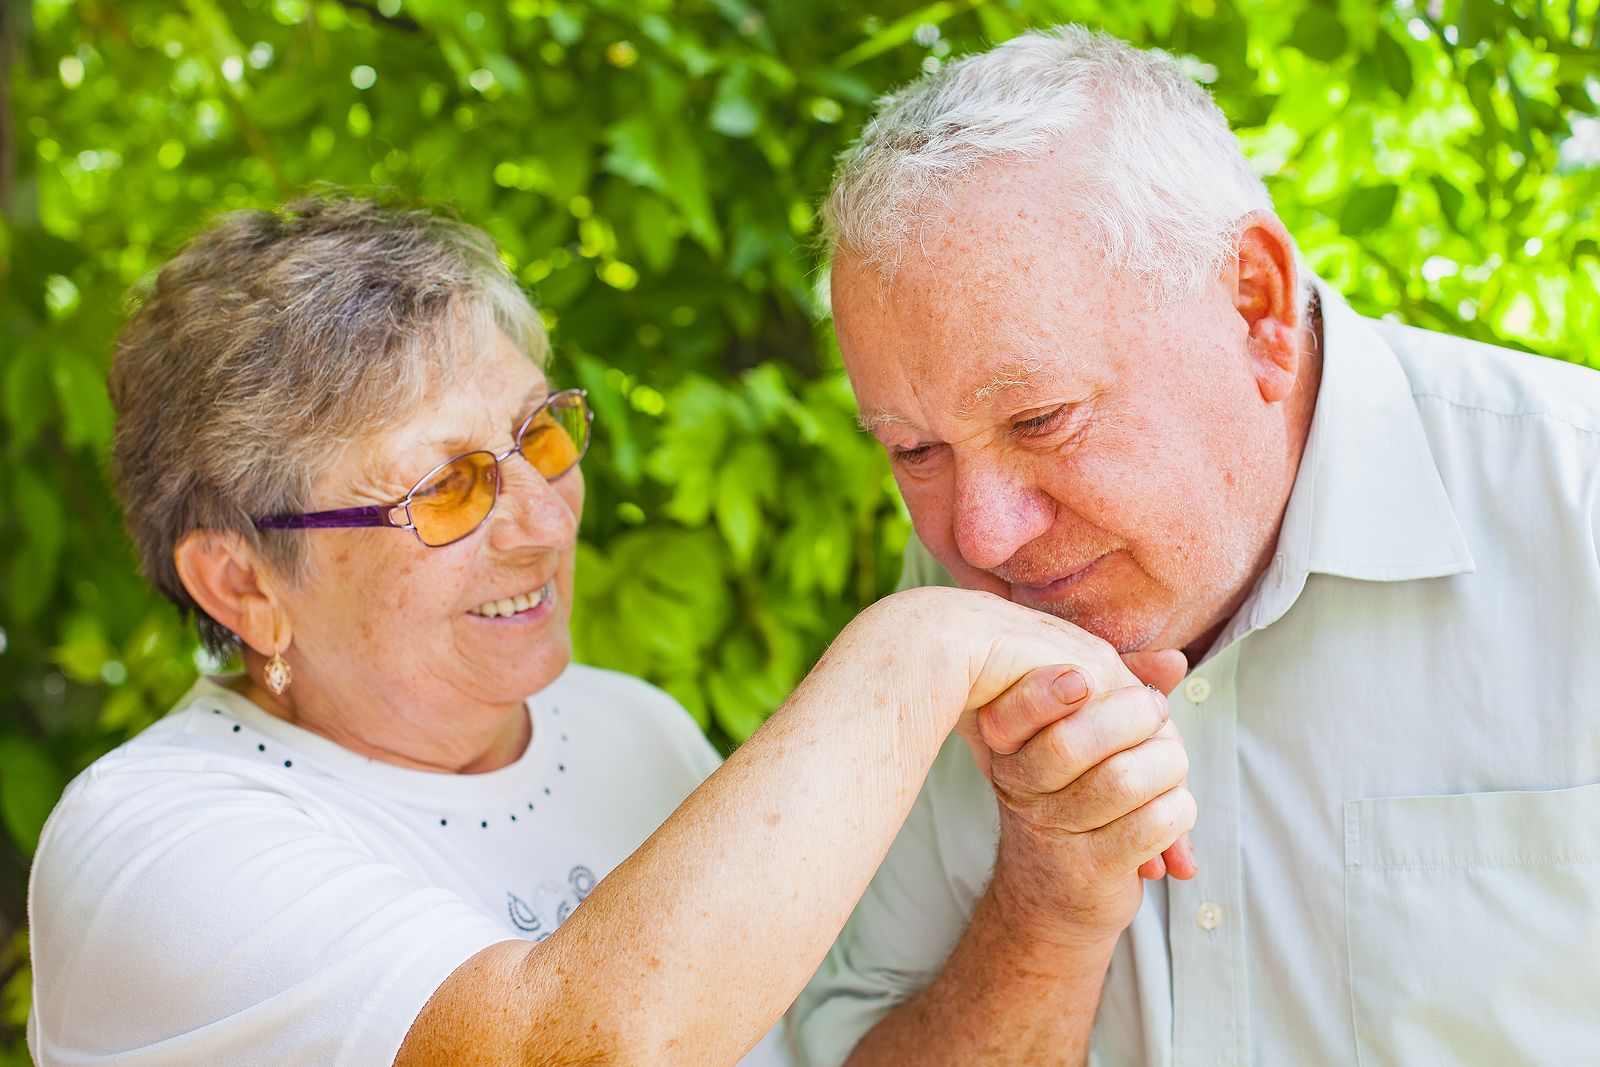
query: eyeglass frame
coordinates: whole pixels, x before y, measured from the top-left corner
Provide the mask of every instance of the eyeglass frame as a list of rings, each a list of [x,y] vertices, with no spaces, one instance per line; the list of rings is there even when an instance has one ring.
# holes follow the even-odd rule
[[[500,464],[521,451],[524,436],[537,417],[554,403],[563,398],[575,396],[581,401],[585,417],[585,429],[583,447],[570,465],[556,475],[544,478],[547,483],[553,483],[575,469],[586,455],[592,440],[593,409],[587,404],[585,389],[573,388],[552,393],[536,407],[518,427],[510,449],[498,454],[488,449],[469,449],[438,464],[412,485],[402,500],[387,504],[254,518],[253,524],[257,530],[280,530],[383,527],[410,530],[425,547],[444,547],[457,543],[476,532],[491,518],[497,506],[502,479]],[[478,452],[492,457],[496,474],[493,499],[489,510],[473,527],[450,541],[434,544],[424,541],[411,520],[410,506],[416,494],[427,482],[454,463]],[[403,514],[405,522],[395,521],[396,512]]]

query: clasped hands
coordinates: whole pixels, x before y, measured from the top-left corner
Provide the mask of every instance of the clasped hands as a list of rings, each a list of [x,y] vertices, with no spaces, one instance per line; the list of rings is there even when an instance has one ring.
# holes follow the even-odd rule
[[[1107,645],[1093,664],[1036,667],[976,713],[961,731],[999,800],[1002,836],[991,891],[1030,933],[1082,941],[1115,938],[1132,920],[1142,898],[1142,879],[1191,878],[1197,871],[1188,833],[1195,821],[1196,805],[1186,786],[1188,758],[1169,713],[1166,696],[1181,680],[1187,667],[1182,653],[1173,650],[1128,653],[1118,663]]]

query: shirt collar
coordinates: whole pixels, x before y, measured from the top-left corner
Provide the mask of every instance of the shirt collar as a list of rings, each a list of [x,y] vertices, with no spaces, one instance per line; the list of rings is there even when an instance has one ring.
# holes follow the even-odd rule
[[[1311,573],[1367,581],[1405,581],[1474,572],[1474,562],[1440,476],[1407,379],[1396,355],[1366,320],[1356,314],[1341,297],[1319,282],[1323,329],[1322,375],[1311,427],[1281,527],[1274,559],[1255,591],[1213,648],[1217,649],[1278,619],[1291,607]]]

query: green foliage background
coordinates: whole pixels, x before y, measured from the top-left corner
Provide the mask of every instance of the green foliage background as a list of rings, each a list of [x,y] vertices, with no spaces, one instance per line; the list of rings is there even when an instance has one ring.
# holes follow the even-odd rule
[[[207,217],[226,208],[270,205],[315,181],[384,186],[450,203],[491,232],[544,309],[559,352],[556,379],[589,388],[601,427],[590,461],[575,633],[581,658],[643,675],[672,691],[724,745],[746,738],[854,611],[892,586],[907,527],[879,451],[858,430],[817,293],[813,210],[835,156],[859,127],[875,94],[961,53],[1035,25],[1077,20],[1179,54],[1228,111],[1312,265],[1366,312],[1590,363],[1600,327],[1598,2],[1444,0],[1421,5],[1315,0],[944,0],[934,3],[558,0],[1,0],[6,99],[0,129],[0,345],[0,1064],[26,1061],[18,1030],[27,1006],[24,893],[27,865],[43,819],[69,776],[161,714],[201,665],[192,638],[136,578],[102,474],[112,421],[103,380],[125,292]]]

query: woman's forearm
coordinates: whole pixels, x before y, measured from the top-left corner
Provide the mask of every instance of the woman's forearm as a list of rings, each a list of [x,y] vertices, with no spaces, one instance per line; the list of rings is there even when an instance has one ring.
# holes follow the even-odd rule
[[[618,1062],[731,1063],[775,1022],[818,965],[884,856],[966,699],[965,677],[941,679],[918,658],[915,672],[894,663],[897,634],[862,632],[878,621],[863,618],[861,630],[843,636],[784,705],[623,864],[610,874],[547,943],[557,957],[603,955],[604,986],[586,996],[591,1023],[620,1043]]]
[[[890,846],[946,736],[964,710],[986,703],[1035,665],[1100,658],[1104,672],[1121,665],[1087,644],[1080,648],[1031,613],[973,593],[946,592],[882,603],[855,621],[786,703],[631,856],[608,876],[550,939],[525,949],[495,947],[516,964],[509,1003],[504,1003],[508,1045],[528,1052],[498,1062],[732,1063],[770,1028],[817,967]],[[425,1033],[432,1014],[472,1008],[444,989],[417,1020]],[[945,640],[950,626],[988,627],[996,636]]]

